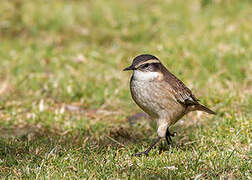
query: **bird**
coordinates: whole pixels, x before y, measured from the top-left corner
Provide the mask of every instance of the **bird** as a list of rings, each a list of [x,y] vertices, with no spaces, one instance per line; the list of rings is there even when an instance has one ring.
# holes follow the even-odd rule
[[[166,68],[158,58],[150,54],[143,54],[134,58],[131,65],[122,70],[127,71],[133,71],[130,81],[130,89],[131,95],[136,104],[146,113],[150,116],[152,120],[156,121],[157,125],[157,132],[158,136],[152,144],[145,151],[134,154],[136,156],[140,156],[144,154],[147,156],[151,149],[156,146],[159,141],[164,137],[170,146],[172,142],[171,136],[172,138],[176,133],[170,133],[169,129],[173,125],[178,121],[185,115],[190,112],[195,111],[201,111],[205,112],[209,114],[217,114],[207,107],[201,104],[189,88],[179,79]]]

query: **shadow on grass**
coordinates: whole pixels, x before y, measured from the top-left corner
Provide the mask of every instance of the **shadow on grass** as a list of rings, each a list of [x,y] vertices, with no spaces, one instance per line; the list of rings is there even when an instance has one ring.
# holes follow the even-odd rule
[[[131,123],[117,124],[98,132],[91,128],[85,129],[78,128],[65,131],[51,127],[39,127],[35,125],[20,128],[18,127],[4,128],[0,129],[0,154],[1,166],[0,171],[12,171],[12,167],[15,166],[19,168],[27,166],[27,162],[32,162],[35,166],[39,166],[43,160],[48,158],[53,154],[57,154],[57,158],[63,157],[67,157],[69,153],[79,154],[77,156],[89,158],[95,154],[102,156],[107,153],[112,149],[116,156],[117,151],[121,148],[125,151],[130,150],[130,152],[138,152],[141,147],[147,148],[156,137],[156,130],[152,128],[145,128],[148,122],[143,122],[140,120],[147,117],[142,117],[140,118],[135,118]],[[177,136],[173,139],[174,141],[172,148],[178,148],[183,150],[187,150],[193,147],[193,136],[190,135],[196,130],[195,125],[187,127],[181,127],[179,126],[175,129],[183,129],[183,132],[179,131]],[[164,139],[156,148],[158,148],[160,153],[167,151],[172,147],[168,147]],[[137,125],[136,121],[140,121],[142,125]]]
[[[21,127],[2,128],[0,132],[0,144],[1,142],[0,151],[0,158],[5,158],[7,154],[16,155],[22,154],[23,155],[32,153],[32,152],[36,154],[36,148],[44,146],[49,150],[49,147],[61,146],[65,148],[73,148],[77,149],[81,148],[85,149],[89,145],[95,145],[101,148],[107,148],[108,146],[117,147],[126,147],[134,145],[147,144],[151,143],[155,139],[156,135],[156,130],[152,128],[146,129],[142,127],[137,126],[137,121],[147,117],[147,116],[140,113],[136,117],[134,114],[134,118],[130,117],[130,123],[126,123],[122,125],[116,125],[111,127],[107,130],[103,132],[99,132],[98,134],[91,130],[79,128],[63,132],[62,130],[56,129],[49,127],[38,127],[34,125],[19,128]],[[184,128],[177,127],[174,129],[183,129],[183,133],[174,138],[173,147],[183,148],[183,144],[189,142],[191,137],[187,136],[188,133],[193,134],[193,131],[195,131],[195,126],[194,125]],[[160,145],[160,150],[165,151],[169,149],[166,143],[162,142]]]

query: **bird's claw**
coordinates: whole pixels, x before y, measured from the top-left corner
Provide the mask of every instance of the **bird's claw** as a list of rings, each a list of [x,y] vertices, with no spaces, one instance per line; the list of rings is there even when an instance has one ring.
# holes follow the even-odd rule
[[[170,136],[175,137],[177,134],[177,132],[172,132],[174,133],[170,133]]]
[[[166,140],[169,146],[170,145],[172,144],[172,140],[171,137],[173,137],[177,135],[177,133],[176,132],[172,133],[171,134],[167,128],[165,139],[166,137]]]
[[[144,154],[146,156],[148,156],[148,152],[144,151],[143,152],[139,152],[134,154],[134,156],[140,157],[141,156]]]

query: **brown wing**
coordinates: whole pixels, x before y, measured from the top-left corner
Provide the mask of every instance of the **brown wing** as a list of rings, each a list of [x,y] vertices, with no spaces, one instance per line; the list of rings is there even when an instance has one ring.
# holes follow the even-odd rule
[[[164,75],[164,79],[171,87],[171,89],[173,93],[174,94],[177,101],[186,106],[196,105],[200,104],[198,103],[199,99],[196,98],[192,93],[190,89],[185,86],[185,84],[174,75],[170,72],[164,67],[162,69]]]

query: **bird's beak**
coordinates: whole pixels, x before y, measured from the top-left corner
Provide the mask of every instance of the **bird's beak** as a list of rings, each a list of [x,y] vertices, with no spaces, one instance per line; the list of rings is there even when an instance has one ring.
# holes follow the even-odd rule
[[[130,66],[122,70],[124,71],[135,70],[134,66],[132,65],[130,65]]]

